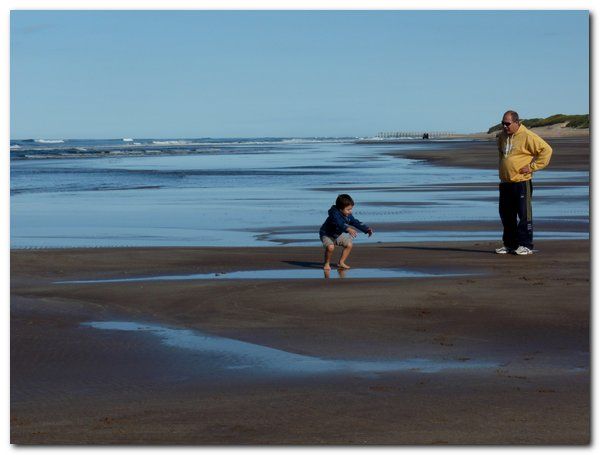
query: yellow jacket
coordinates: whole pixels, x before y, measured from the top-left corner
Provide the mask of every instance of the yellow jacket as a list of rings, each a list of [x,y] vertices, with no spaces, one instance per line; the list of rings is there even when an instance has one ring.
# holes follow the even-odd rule
[[[498,139],[499,161],[499,177],[502,182],[518,182],[530,180],[533,174],[523,174],[519,173],[520,169],[528,165],[534,171],[538,171],[546,167],[550,161],[552,153],[552,149],[544,140],[521,124],[516,132],[512,135],[508,135],[504,131],[499,134]]]

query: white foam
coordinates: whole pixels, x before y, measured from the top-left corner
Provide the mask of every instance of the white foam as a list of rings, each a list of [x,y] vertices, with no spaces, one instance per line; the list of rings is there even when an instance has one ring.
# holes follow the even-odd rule
[[[158,145],[188,145],[192,143],[190,141],[180,140],[174,140],[172,141],[152,141],[153,144]]]
[[[64,140],[58,139],[57,140],[51,139],[37,139],[33,142],[40,143],[50,144],[59,143],[64,143]]]

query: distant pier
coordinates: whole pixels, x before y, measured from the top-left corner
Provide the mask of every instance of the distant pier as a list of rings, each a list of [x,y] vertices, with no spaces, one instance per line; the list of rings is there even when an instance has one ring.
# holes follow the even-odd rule
[[[414,138],[428,139],[435,138],[445,138],[449,137],[456,136],[456,133],[452,132],[444,131],[422,131],[420,132],[416,131],[397,131],[393,132],[381,132],[377,133],[376,137],[382,139],[391,139]]]
[[[432,139],[455,139],[463,138],[465,135],[447,131],[395,131],[393,132],[380,132],[374,137],[360,139],[354,142],[361,144],[382,144],[412,142],[416,140],[425,141]]]

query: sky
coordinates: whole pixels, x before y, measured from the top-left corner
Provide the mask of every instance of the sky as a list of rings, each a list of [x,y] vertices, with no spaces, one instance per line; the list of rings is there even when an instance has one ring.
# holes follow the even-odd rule
[[[427,131],[478,132],[498,123],[504,110],[515,109],[523,118],[544,117],[557,113],[578,114],[589,113],[589,11],[131,11],[14,11],[10,13],[10,136],[14,139],[39,138],[133,138],[371,136],[383,131]]]

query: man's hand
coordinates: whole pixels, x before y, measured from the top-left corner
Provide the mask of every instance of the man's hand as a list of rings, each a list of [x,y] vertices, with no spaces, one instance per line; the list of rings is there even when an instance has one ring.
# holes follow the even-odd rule
[[[348,234],[353,238],[355,238],[357,235],[357,231],[354,229],[350,227],[348,227],[347,230]]]
[[[371,237],[373,234],[373,229],[371,228],[370,227],[367,231],[368,237]]]
[[[522,174],[531,174],[532,172],[532,170],[529,165],[527,165],[520,169],[519,172]]]

